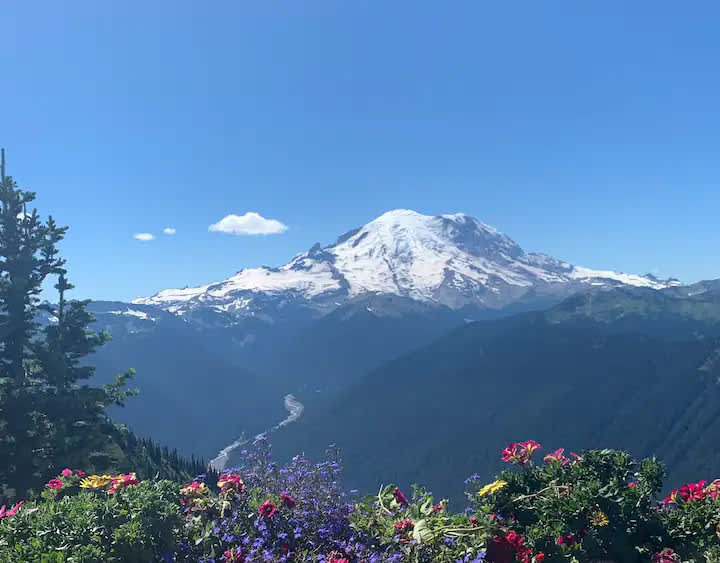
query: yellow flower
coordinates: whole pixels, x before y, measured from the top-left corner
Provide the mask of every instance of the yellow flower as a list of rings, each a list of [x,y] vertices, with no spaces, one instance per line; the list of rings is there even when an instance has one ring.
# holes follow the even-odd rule
[[[488,484],[481,488],[477,495],[478,497],[482,497],[486,495],[495,493],[503,488],[507,485],[507,482],[501,480],[497,480],[493,482]]]
[[[81,480],[80,485],[81,488],[89,488],[96,489],[101,488],[109,484],[114,480],[119,478],[119,476],[116,476],[104,474],[105,475],[91,475]]]
[[[590,524],[595,525],[593,526],[600,527],[607,526],[609,522],[607,515],[603,512],[599,510],[592,512],[589,516],[589,520]]]

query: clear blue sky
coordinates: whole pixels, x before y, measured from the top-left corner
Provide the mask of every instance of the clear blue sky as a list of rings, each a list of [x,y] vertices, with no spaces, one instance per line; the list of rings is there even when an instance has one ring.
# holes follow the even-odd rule
[[[526,248],[591,267],[673,275],[685,280],[720,277],[720,39],[718,2],[615,1],[579,2],[296,1],[246,2],[47,0],[31,2],[0,2],[0,144],[8,148],[9,172],[25,187],[38,191],[39,210],[72,227],[63,247],[79,297],[128,299],[161,289],[216,281],[248,266],[279,265],[316,242],[331,243],[336,236],[392,208],[410,208],[428,214],[466,212],[500,228]],[[236,236],[207,230],[224,216],[252,211],[290,227],[278,235]],[[142,231],[158,235],[147,243],[132,238]],[[164,226],[178,229],[174,236],[160,234]]]

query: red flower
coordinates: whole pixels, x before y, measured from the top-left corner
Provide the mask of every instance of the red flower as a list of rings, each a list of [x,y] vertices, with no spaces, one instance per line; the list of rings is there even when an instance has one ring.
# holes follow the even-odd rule
[[[470,518],[470,522],[472,526],[477,526],[478,524],[478,519],[474,516]]]
[[[408,500],[404,493],[398,488],[396,486],[393,491],[393,495],[396,501],[402,506],[407,506],[408,504]]]
[[[76,476],[80,477],[84,477],[86,474],[85,472],[80,470],[76,470],[75,472]]]
[[[242,553],[240,547],[236,548],[232,548],[224,552],[223,558],[225,562],[241,563],[245,562],[245,557]]]
[[[705,490],[704,487],[706,480],[702,480],[697,483],[688,483],[679,489],[675,489],[662,501],[666,504],[677,502],[677,496],[680,496],[684,502],[688,502],[692,500],[699,500],[703,499],[706,493],[711,494],[710,492]]]
[[[245,487],[244,483],[242,479],[239,475],[232,473],[220,475],[217,485],[221,490],[221,491],[225,492],[229,490],[233,490],[238,493],[242,493],[244,491]]]
[[[280,496],[282,504],[287,508],[291,509],[295,507],[296,503],[295,499],[291,496],[283,492]]]
[[[534,559],[536,563],[540,563],[545,560],[545,555],[543,552],[539,552],[535,557]]]
[[[60,480],[56,478],[52,478],[47,484],[48,487],[52,489],[57,489],[62,488],[63,484]]]
[[[328,558],[327,563],[349,563],[349,560],[337,552],[331,552]]]
[[[402,520],[395,523],[394,527],[397,531],[401,533],[414,528],[414,521],[407,519],[406,520]]]
[[[443,511],[443,507],[439,504],[437,504],[433,506],[433,510],[436,512],[439,512]]]
[[[270,518],[275,514],[277,510],[277,506],[269,500],[266,500],[259,508],[259,512],[263,517]]]
[[[66,468],[62,470],[62,471],[60,474],[61,476],[66,477],[71,476],[73,473],[72,469]]]

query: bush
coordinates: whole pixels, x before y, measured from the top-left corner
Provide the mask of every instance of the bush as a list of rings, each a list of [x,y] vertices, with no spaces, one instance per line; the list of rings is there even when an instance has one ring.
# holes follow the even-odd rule
[[[544,561],[594,562],[598,561],[670,563],[684,561],[720,561],[720,481],[689,483],[658,500],[665,469],[655,458],[635,462],[628,453],[609,450],[593,450],[565,456],[562,448],[543,457],[543,463],[534,464],[540,445],[532,441],[508,445],[501,457],[519,469],[503,471],[494,482],[487,482],[474,475],[466,481],[470,506],[465,512],[451,513],[446,500],[436,501],[431,493],[416,486],[409,497],[394,485],[383,486],[377,495],[360,500],[343,491],[338,481],[343,467],[337,449],[331,448],[325,461],[315,464],[299,455],[283,468],[274,463],[265,441],[261,438],[252,452],[243,452],[243,462],[219,476],[201,476],[183,485],[169,481],[139,481],[134,474],[89,476],[67,469],[48,482],[40,502],[0,508],[0,562],[200,561],[204,562],[311,561],[330,563],[434,562],[540,563]]]
[[[76,561],[86,563],[111,561],[144,562],[156,560],[166,553],[173,551],[184,526],[179,500],[177,484],[169,481],[150,481],[118,491],[111,495],[90,491],[79,491],[77,486],[66,486],[77,494],[64,493],[56,498],[46,495],[46,500],[38,504],[23,505],[15,516],[3,519],[0,529],[0,561],[8,563],[22,561]]]

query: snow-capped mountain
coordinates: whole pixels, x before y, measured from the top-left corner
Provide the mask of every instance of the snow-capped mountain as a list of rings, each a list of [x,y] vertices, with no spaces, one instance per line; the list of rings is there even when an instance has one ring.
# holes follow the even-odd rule
[[[490,226],[465,214],[428,216],[409,210],[395,210],[386,213],[362,227],[342,235],[334,244],[323,247],[317,244],[280,268],[262,267],[242,270],[226,280],[194,288],[164,290],[151,297],[133,300],[134,304],[158,306],[177,315],[206,310],[242,317],[272,315],[271,311],[299,306],[326,312],[352,301],[371,296],[398,296],[428,305],[459,309],[466,307],[485,309],[500,309],[524,300],[564,297],[585,288],[624,285],[660,289],[680,283],[675,280],[660,280],[649,275],[644,276],[597,270],[572,265],[544,254],[526,252],[512,239]]]

